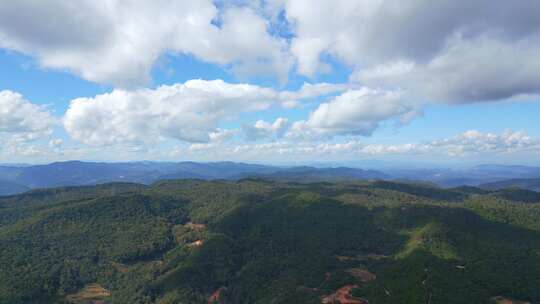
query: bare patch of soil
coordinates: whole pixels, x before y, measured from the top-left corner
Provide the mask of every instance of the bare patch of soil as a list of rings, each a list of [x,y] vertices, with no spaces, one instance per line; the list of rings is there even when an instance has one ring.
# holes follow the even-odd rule
[[[359,279],[363,282],[367,282],[372,281],[376,279],[376,275],[368,270],[363,268],[350,268],[345,271],[354,277]]]
[[[211,304],[221,303],[222,293],[228,288],[224,287],[220,287],[220,288],[213,292],[208,299],[208,303]]]
[[[85,303],[89,302],[94,304],[103,303],[102,299],[107,298],[111,296],[111,292],[100,285],[94,283],[87,285],[78,292],[76,294],[68,295],[66,298],[69,303],[80,303],[85,302]]]
[[[332,294],[322,298],[322,304],[367,304],[369,303],[366,299],[356,298],[351,295],[352,290],[358,287],[358,285],[347,285],[342,287]]]
[[[199,247],[203,245],[203,241],[201,240],[197,240],[193,242],[187,244],[188,247],[191,248]]]
[[[521,301],[513,299],[507,298],[501,296],[497,296],[492,298],[492,300],[497,304],[532,304],[529,302]]]

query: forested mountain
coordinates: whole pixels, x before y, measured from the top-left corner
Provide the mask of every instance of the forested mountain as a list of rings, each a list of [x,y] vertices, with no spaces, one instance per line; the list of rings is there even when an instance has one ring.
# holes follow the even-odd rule
[[[366,170],[355,168],[340,167],[332,168],[317,168],[304,166],[300,167],[284,168],[268,174],[260,173],[252,173],[251,176],[280,181],[310,182],[325,181],[336,181],[359,180],[384,179],[389,179],[392,177],[377,170]]]
[[[540,178],[540,167],[485,165],[460,170],[442,169],[389,169],[379,170],[343,167],[322,167],[300,166],[284,167],[228,162],[201,163],[193,162],[146,162],[102,163],[70,161],[44,165],[26,166],[0,166],[0,195],[6,195],[23,192],[29,189],[69,186],[90,185],[111,182],[129,182],[149,184],[162,180],[175,179],[190,179],[194,178],[208,180],[220,179],[231,180],[237,180],[250,177],[259,177],[279,181],[307,182],[365,180],[407,180],[433,183],[443,187],[476,186],[492,182],[502,181],[515,178]],[[526,189],[537,190],[537,183],[532,180],[531,184],[525,181],[494,188],[506,188],[510,186],[522,186]],[[493,188],[490,183],[486,188]]]
[[[184,162],[178,163],[156,162],[99,163],[91,162],[70,161],[41,165],[18,167],[0,167],[0,178],[7,181],[11,181],[30,188],[42,188],[63,186],[88,185],[109,182],[136,182],[148,184],[159,180],[185,178],[220,179],[235,178],[241,174],[254,172],[269,173],[275,171],[279,168],[248,164],[226,162],[206,163]]]
[[[394,178],[431,182],[446,187],[455,187],[464,185],[473,186],[478,186],[483,184],[496,182],[510,179],[533,178],[540,178],[540,167],[528,166],[504,165],[480,165],[467,168],[454,169],[444,168],[405,169],[388,169],[383,171]]]
[[[480,185],[481,188],[490,189],[490,190],[508,188],[520,188],[535,191],[540,191],[540,178],[532,178],[528,179],[513,179],[500,181],[498,182],[488,183]]]
[[[109,182],[131,182],[149,184],[160,180],[175,179],[187,179],[194,178],[210,180],[217,179],[237,180],[242,178],[259,176],[271,179],[302,181],[321,181],[338,180],[388,178],[390,177],[378,171],[352,168],[277,167],[229,162],[204,163],[188,162],[171,163],[163,162],[102,163],[71,161],[44,165],[13,167],[6,166],[0,167],[0,195],[19,193],[31,189],[67,186],[90,185]]]
[[[326,303],[540,303],[540,200],[531,199],[531,195],[507,195],[506,190],[490,191],[472,187],[442,189],[423,184],[360,181],[307,183],[283,182],[252,178],[234,181],[173,180],[158,182],[148,186],[129,183],[117,183],[94,186],[56,188],[0,198],[0,303]]]

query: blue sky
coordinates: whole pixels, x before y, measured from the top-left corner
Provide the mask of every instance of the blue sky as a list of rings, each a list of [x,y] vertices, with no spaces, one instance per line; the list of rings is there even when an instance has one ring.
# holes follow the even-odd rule
[[[405,5],[384,1],[351,0],[215,2],[160,1],[153,3],[112,1],[105,7],[86,0],[75,6],[54,0],[47,5],[36,3],[7,3],[0,5],[0,108],[0,162],[39,163],[75,159],[111,161],[156,160],[242,161],[271,163],[352,162],[372,159],[450,164],[491,162],[539,164],[540,160],[539,92],[540,88],[540,11],[536,1],[522,1],[510,12],[516,16],[502,18],[496,11],[508,9],[505,3],[496,4],[483,0],[472,8],[466,1],[443,1],[438,4],[417,0]],[[23,22],[28,14],[35,15],[36,22]],[[469,13],[458,18],[454,13],[465,10]],[[66,17],[52,24],[58,14]],[[149,22],[157,15],[161,16],[158,22]],[[332,20],[325,19],[330,11]]]

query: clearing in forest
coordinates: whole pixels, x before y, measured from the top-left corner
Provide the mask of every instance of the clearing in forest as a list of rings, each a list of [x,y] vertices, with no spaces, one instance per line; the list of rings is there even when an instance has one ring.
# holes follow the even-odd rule
[[[68,295],[66,298],[69,303],[88,303],[86,302],[95,303],[101,300],[107,298],[111,296],[111,292],[100,285],[95,283],[87,285],[80,290],[76,294]]]

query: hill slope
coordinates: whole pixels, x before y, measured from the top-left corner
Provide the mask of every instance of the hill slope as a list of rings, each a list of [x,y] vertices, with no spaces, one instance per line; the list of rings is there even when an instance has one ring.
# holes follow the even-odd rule
[[[189,180],[159,182],[150,186],[127,184],[114,184],[92,187],[75,187],[43,191],[0,199],[0,303],[86,303],[96,300],[113,303],[330,303],[346,299],[357,303],[490,303],[496,297],[536,303],[540,300],[540,205],[499,197],[498,193],[471,188],[444,190],[423,185],[397,183],[365,182],[299,184],[246,179],[237,182]]]

